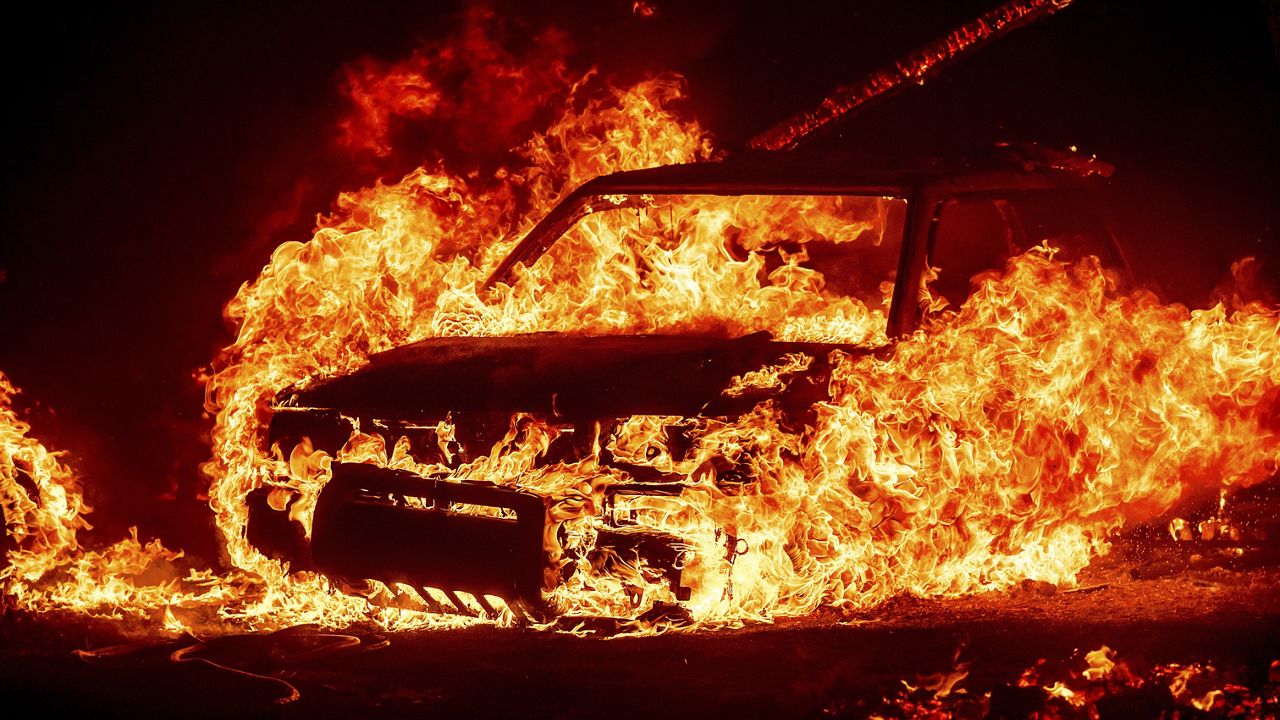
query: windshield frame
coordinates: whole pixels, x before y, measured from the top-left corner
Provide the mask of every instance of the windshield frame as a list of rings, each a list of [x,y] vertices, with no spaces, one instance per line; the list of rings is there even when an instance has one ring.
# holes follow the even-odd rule
[[[891,185],[772,184],[755,182],[705,184],[701,183],[646,184],[611,187],[599,182],[605,177],[584,184],[551,210],[508,254],[481,285],[481,291],[487,290],[499,283],[511,283],[515,266],[519,264],[531,265],[584,217],[600,211],[645,206],[644,196],[700,195],[726,197],[753,196],[856,196],[889,198],[906,202],[910,209],[911,195],[907,188]],[[906,232],[901,241],[906,244]]]
[[[483,293],[500,283],[511,284],[514,280],[515,266],[532,266],[583,219],[594,214],[627,209],[640,209],[652,206],[655,197],[696,196],[719,197],[858,197],[901,202],[905,207],[902,226],[896,239],[898,260],[892,280],[893,290],[885,308],[886,325],[880,329],[893,337],[896,311],[903,289],[901,273],[908,267],[911,213],[913,194],[904,187],[883,185],[783,184],[751,182],[735,183],[718,183],[628,184],[625,188],[604,186],[601,182],[617,176],[603,176],[581,186],[540,220],[516,245],[478,288]]]

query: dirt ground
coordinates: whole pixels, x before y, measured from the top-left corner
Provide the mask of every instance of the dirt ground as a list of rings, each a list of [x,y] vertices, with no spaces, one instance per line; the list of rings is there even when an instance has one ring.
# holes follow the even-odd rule
[[[831,614],[732,631],[639,638],[582,637],[529,630],[484,628],[388,635],[356,630],[343,639],[302,629],[270,636],[224,638],[197,656],[220,663],[170,661],[180,642],[128,645],[128,652],[86,657],[75,651],[107,648],[127,641],[110,624],[11,613],[0,619],[0,687],[9,707],[39,708],[41,716],[141,717],[339,717],[396,716],[545,718],[715,717],[861,717],[884,694],[931,673],[944,673],[967,662],[966,692],[980,693],[1013,681],[1040,658],[1064,661],[1105,644],[1126,656],[1156,663],[1207,661],[1232,669],[1239,683],[1265,685],[1270,662],[1280,659],[1280,568],[1208,566],[1161,573],[1162,562],[1122,555],[1087,570],[1077,591],[1032,584],[1010,591],[948,600],[902,599],[853,617]]]

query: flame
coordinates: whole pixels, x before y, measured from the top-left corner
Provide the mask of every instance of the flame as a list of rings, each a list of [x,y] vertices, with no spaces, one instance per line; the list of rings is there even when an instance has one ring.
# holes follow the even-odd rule
[[[1086,653],[1085,659],[1089,667],[1083,671],[1083,675],[1087,680],[1098,681],[1108,677],[1116,666],[1113,658],[1114,652],[1104,644],[1099,649]]]
[[[737,419],[702,419],[688,432],[695,449],[674,459],[660,440],[661,430],[683,420],[663,417],[624,418],[610,436],[597,439],[597,452],[572,463],[538,464],[560,431],[540,417],[517,417],[491,453],[457,469],[417,463],[395,439],[357,432],[335,458],[514,485],[546,495],[550,519],[567,530],[569,546],[551,536],[549,576],[562,574],[575,543],[590,546],[602,506],[604,490],[626,479],[600,463],[598,447],[683,477],[691,489],[679,501],[655,498],[633,508],[638,525],[679,535],[694,559],[684,568],[691,614],[702,626],[807,614],[822,605],[862,609],[904,592],[932,597],[1006,588],[1028,578],[1068,585],[1126,521],[1150,518],[1175,504],[1186,485],[1220,483],[1223,486],[1260,482],[1272,473],[1279,451],[1273,417],[1280,377],[1276,311],[1253,305],[1233,313],[1161,305],[1153,295],[1122,293],[1107,270],[1088,258],[1072,267],[1045,246],[1012,261],[1002,276],[987,278],[963,308],[933,310],[920,333],[896,345],[888,357],[835,354],[830,401],[815,405],[815,423],[798,429],[768,400]],[[707,135],[667,110],[680,86],[666,77],[593,99],[515,153],[524,164],[503,169],[481,188],[438,168],[345,196],[311,242],[280,249],[257,282],[244,286],[228,313],[240,324],[238,338],[210,386],[217,413],[215,507],[234,562],[285,587],[297,582],[244,541],[244,494],[256,487],[283,484],[303,497],[304,508],[327,479],[313,452],[285,465],[261,444],[269,399],[286,386],[359,368],[370,353],[437,335],[503,335],[548,330],[578,333],[715,332],[731,336],[769,328],[782,338],[883,345],[885,287],[878,298],[832,298],[821,278],[793,262],[763,273],[765,240],[800,220],[824,238],[882,233],[887,200],[850,208],[831,198],[804,198],[792,215],[774,198],[679,198],[679,219],[654,210],[654,198],[606,198],[640,210],[644,223],[609,211],[589,215],[547,254],[483,299],[475,289],[539,213],[513,215],[514,185],[528,191],[537,209],[599,173],[709,156]],[[672,601],[671,592],[642,568],[626,565],[606,578],[582,560],[571,579],[551,592],[565,612],[627,615],[638,593],[649,604]],[[713,483],[715,458],[735,458],[759,481],[736,495]],[[774,386],[801,367],[802,357],[740,378],[726,392]],[[727,218],[747,218],[744,260],[725,248]],[[740,539],[750,551],[724,551],[725,535]]]
[[[1075,707],[1082,707],[1086,701],[1082,695],[1060,681],[1057,681],[1051,685],[1043,687],[1044,690],[1049,696],[1058,698]]]
[[[456,31],[439,43],[424,46],[407,58],[389,63],[365,57],[348,64],[341,73],[341,88],[351,103],[351,112],[339,122],[339,145],[359,155],[390,156],[401,127],[429,121],[449,126],[452,140],[463,151],[502,151],[524,139],[518,136],[521,127],[543,108],[568,82],[566,59],[571,50],[567,36],[555,29],[520,34],[523,51],[515,53],[508,49],[520,28],[510,28],[491,8],[476,4],[467,8]]]
[[[9,592],[20,595],[23,583],[39,579],[79,549],[76,532],[90,528],[84,516],[93,510],[85,502],[78,482],[56,453],[49,451],[30,435],[30,425],[19,418],[12,406],[13,397],[18,392],[6,376],[0,374],[0,469],[2,473],[3,506],[6,531],[17,547],[9,555],[9,565],[0,576],[10,582]]]
[[[317,496],[338,462],[356,462],[523,488],[547,499],[548,599],[562,613],[632,617],[676,600],[670,587],[638,557],[586,558],[601,529],[606,491],[629,480],[602,453],[681,478],[681,496],[628,498],[635,525],[681,537],[691,625],[705,629],[807,614],[823,606],[860,610],[902,594],[933,597],[1006,589],[1028,578],[1068,586],[1124,523],[1152,518],[1172,507],[1188,487],[1243,487],[1269,478],[1280,460],[1280,312],[1258,303],[1193,311],[1120,289],[1115,277],[1092,257],[1068,265],[1048,243],[1010,261],[1002,273],[981,277],[970,300],[953,310],[920,287],[927,313],[921,330],[893,345],[884,332],[891,282],[849,296],[830,291],[831,278],[805,265],[808,249],[775,242],[789,228],[855,247],[882,248],[895,202],[890,198],[764,197],[607,198],[547,254],[486,294],[480,284],[532,225],[578,185],[604,173],[714,158],[710,134],[675,111],[685,87],[668,74],[620,88],[552,64],[515,103],[560,108],[559,115],[486,170],[454,170],[437,158],[397,180],[342,194],[309,241],[282,244],[256,279],[243,285],[225,309],[237,331],[208,382],[206,405],[213,415],[210,503],[233,572],[148,583],[130,579],[180,556],[133,537],[98,553],[83,550],[76,539],[86,511],[73,474],[35,440],[7,406],[13,387],[1,383],[5,519],[19,548],[10,552],[4,591],[24,606],[156,613],[165,627],[184,627],[182,609],[215,608],[219,618],[253,628],[315,623],[328,627],[371,621],[389,629],[468,624],[475,620],[422,613],[397,587],[352,588],[268,557],[247,540],[248,494],[265,487],[270,507],[300,522],[308,534]],[[407,440],[353,419],[350,440],[332,456],[305,439],[290,447],[269,446],[266,433],[277,393],[357,370],[375,353],[431,337],[559,332],[582,334],[703,333],[732,337],[763,330],[777,337],[879,348],[872,354],[832,351],[829,393],[802,423],[769,397],[736,418],[633,416],[597,433],[579,457],[552,461],[547,451],[565,431],[547,418],[517,413],[490,451],[451,466],[452,420],[437,420],[442,463],[414,457]],[[497,91],[467,97],[468,111],[442,109],[461,62],[471,85],[486,87],[482,69],[446,44],[399,64],[359,63],[346,76],[355,112],[342,127],[346,144],[385,155],[394,149],[392,118],[440,122],[479,110],[502,115],[509,99]],[[726,396],[781,388],[817,359],[800,353],[735,379]],[[523,82],[515,59],[484,43],[469,24],[463,47],[486,48],[502,88]],[[677,426],[691,447],[678,453],[665,440]],[[537,52],[558,58],[559,36],[548,34]],[[735,467],[751,482],[716,483]],[[533,119],[532,110],[503,128],[508,135]]]
[[[68,610],[113,619],[161,619],[171,633],[187,627],[173,612],[215,608],[237,596],[238,572],[219,577],[208,570],[190,569],[184,577],[175,564],[183,554],[167,550],[158,540],[140,543],[136,529],[131,529],[130,536],[98,551],[83,548],[78,534],[91,528],[84,516],[91,512],[75,474],[61,459],[61,453],[50,451],[30,434],[30,427],[13,409],[13,398],[18,392],[5,375],[0,372],[0,487],[6,531],[14,547],[7,552],[7,563],[0,575],[5,601],[16,608],[35,611]]]
[[[1209,711],[1223,694],[1223,689],[1215,687],[1207,690],[1203,687],[1199,687],[1198,691],[1191,688],[1198,685],[1203,686],[1206,679],[1211,678],[1215,673],[1213,666],[1205,666],[1198,664],[1193,664],[1188,666],[1170,665],[1169,670],[1175,674],[1170,678],[1169,687],[1171,692],[1176,700],[1202,711]]]

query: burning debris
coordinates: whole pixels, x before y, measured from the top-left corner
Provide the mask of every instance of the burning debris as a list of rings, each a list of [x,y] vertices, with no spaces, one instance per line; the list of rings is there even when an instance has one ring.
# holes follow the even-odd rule
[[[882,720],[968,717],[993,719],[1042,717],[1117,720],[1122,718],[1195,717],[1270,718],[1280,709],[1280,661],[1272,662],[1264,689],[1253,691],[1246,684],[1246,667],[1224,672],[1205,662],[1155,664],[1140,656],[1121,659],[1117,652],[1103,644],[1095,650],[1078,654],[1069,662],[1041,659],[1015,680],[973,693],[963,686],[969,675],[969,662],[959,663],[952,670],[918,678],[913,682],[901,680],[901,687],[876,700],[837,700],[822,710],[829,717],[866,717]]]

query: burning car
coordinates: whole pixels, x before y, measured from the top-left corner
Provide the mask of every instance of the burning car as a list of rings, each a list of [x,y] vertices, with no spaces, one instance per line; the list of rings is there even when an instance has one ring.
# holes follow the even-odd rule
[[[294,571],[321,572],[355,593],[418,609],[497,617],[503,603],[520,619],[557,614],[556,589],[568,586],[601,594],[595,613],[608,616],[680,616],[683,606],[733,598],[735,565],[752,555],[751,537],[688,504],[689,496],[732,499],[768,491],[756,454],[789,451],[754,447],[751,441],[707,442],[748,414],[767,412],[775,424],[801,434],[830,395],[831,365],[839,358],[884,356],[929,313],[963,304],[974,279],[1046,240],[1068,257],[1097,256],[1107,267],[1124,268],[1124,261],[1093,196],[1096,166],[1038,150],[1031,154],[1005,149],[978,159],[885,164],[784,153],[615,173],[584,183],[541,219],[494,269],[480,291],[512,298],[530,267],[560,279],[554,291],[574,294],[579,312],[623,317],[619,325],[645,331],[603,335],[588,331],[430,338],[372,355],[367,365],[347,375],[288,387],[273,402],[268,442],[301,463],[318,451],[337,460],[325,467],[318,496],[267,487],[250,495],[249,540],[269,555],[287,560]],[[714,312],[672,324],[641,316],[598,286],[576,287],[574,269],[584,264],[616,264],[616,277],[633,292],[674,293],[698,302],[700,281],[746,283],[735,301],[760,306],[760,326],[750,331],[717,321]],[[708,258],[701,276],[680,273],[698,253]],[[718,583],[689,582],[689,575],[721,577]],[[685,259],[665,269],[664,256]],[[378,462],[360,451],[376,446]]]

